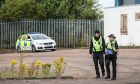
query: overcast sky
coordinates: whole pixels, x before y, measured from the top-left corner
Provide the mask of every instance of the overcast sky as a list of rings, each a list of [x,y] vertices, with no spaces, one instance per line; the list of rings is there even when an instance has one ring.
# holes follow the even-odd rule
[[[102,8],[106,7],[110,7],[114,6],[115,2],[114,1],[116,0],[99,0],[99,3],[104,7]]]

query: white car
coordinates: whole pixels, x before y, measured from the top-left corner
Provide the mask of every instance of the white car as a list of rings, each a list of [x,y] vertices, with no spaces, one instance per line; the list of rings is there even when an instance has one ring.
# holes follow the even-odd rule
[[[33,52],[45,50],[50,50],[55,51],[56,49],[56,42],[52,39],[44,34],[36,33],[29,33],[24,35],[23,35],[18,38],[16,44],[16,49],[18,52],[28,50],[32,50]]]

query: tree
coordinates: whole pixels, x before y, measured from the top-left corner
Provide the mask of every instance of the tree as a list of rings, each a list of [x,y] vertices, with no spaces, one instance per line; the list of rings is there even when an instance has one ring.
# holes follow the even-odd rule
[[[95,0],[45,0],[47,12],[49,17],[54,18],[81,18],[92,19],[96,19],[100,17],[102,15],[100,9],[99,10],[99,5],[97,1]]]
[[[48,16],[48,17],[53,18],[65,18],[69,17],[68,11],[68,7],[67,4],[68,0],[47,0],[45,1],[46,5],[46,9]]]
[[[0,0],[0,8],[2,4],[2,3],[6,2],[4,1],[6,0]]]
[[[93,0],[95,1],[91,0],[87,0],[86,3],[86,4],[82,12],[81,11],[81,15],[83,18],[92,19],[98,19],[102,18],[102,10],[101,12],[99,6],[100,8],[100,6],[97,1]]]
[[[46,18],[46,12],[45,7],[46,7],[44,3],[38,3],[34,0],[5,0],[5,4],[2,4],[2,6],[0,12],[0,19],[9,20],[14,20],[22,18]]]
[[[5,0],[5,3],[2,4],[0,11],[0,19],[17,20],[15,19],[26,18],[36,18],[40,19],[51,18],[70,18],[75,19],[79,18],[84,19],[96,19],[101,18],[102,14],[99,7],[101,7],[96,3],[98,3],[97,0]]]

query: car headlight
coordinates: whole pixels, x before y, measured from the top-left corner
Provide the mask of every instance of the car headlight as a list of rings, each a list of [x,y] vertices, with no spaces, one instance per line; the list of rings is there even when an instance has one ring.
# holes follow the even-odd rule
[[[35,43],[38,45],[43,45],[43,43]]]
[[[56,42],[53,42],[53,44],[56,44]]]
[[[39,43],[39,45],[43,45],[43,43]]]

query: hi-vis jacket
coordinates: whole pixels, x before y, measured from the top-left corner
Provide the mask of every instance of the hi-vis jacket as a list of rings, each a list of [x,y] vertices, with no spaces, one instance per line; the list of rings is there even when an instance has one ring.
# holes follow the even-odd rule
[[[92,39],[90,45],[89,53],[91,54],[92,52],[96,53],[105,52],[105,42],[104,38],[100,36],[99,38],[95,37],[92,37]]]
[[[118,48],[119,50],[117,42],[115,39],[114,41],[110,42],[112,41],[107,42],[106,49],[106,54],[113,53],[111,54],[116,54],[118,52],[115,52]]]

